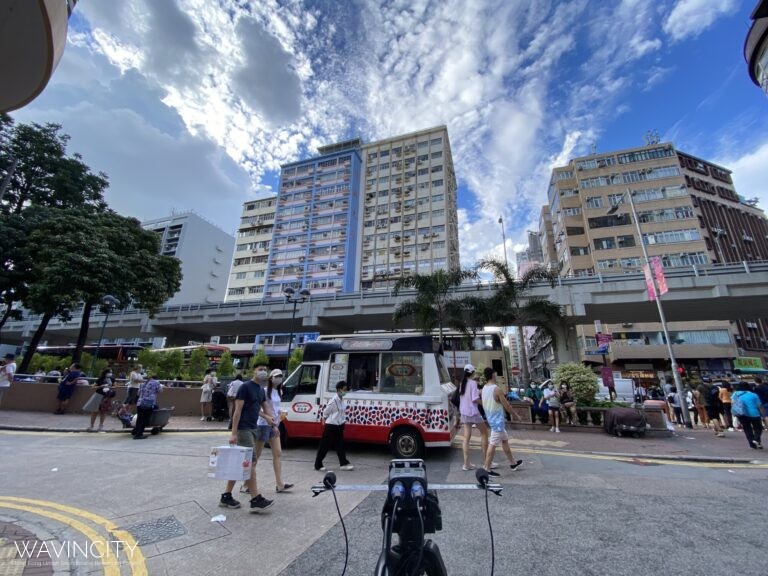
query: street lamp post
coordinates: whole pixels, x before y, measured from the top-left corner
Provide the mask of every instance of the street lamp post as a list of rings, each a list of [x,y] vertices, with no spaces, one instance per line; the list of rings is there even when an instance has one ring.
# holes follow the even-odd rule
[[[508,265],[506,245],[505,231],[504,226],[503,219],[500,215],[498,222],[501,226],[501,229],[503,241],[504,259],[507,270],[509,270],[509,265]]]
[[[309,299],[311,295],[310,291],[306,288],[301,290],[297,293],[295,289],[289,286],[284,289],[283,292],[287,302],[293,304],[291,323],[291,329],[289,339],[287,357],[287,364],[290,360],[290,359],[294,334],[296,312],[298,303],[302,303]]]
[[[109,295],[105,295],[102,300],[102,307],[105,312],[105,316],[98,341],[96,350],[94,354],[89,372],[93,376],[93,372],[99,353],[109,315],[114,309],[120,305],[120,301],[116,297]]]
[[[655,295],[655,299],[664,337],[667,345],[673,377],[678,394],[678,398],[684,423],[686,427],[691,428],[690,414],[687,408],[687,399],[680,375],[678,371],[678,367],[674,353],[661,300],[661,295],[656,280],[655,276],[651,270],[650,276]],[[624,203],[624,197],[628,198],[632,216],[634,220],[645,263],[650,269],[650,261],[644,241],[639,219],[637,213],[633,199],[633,193],[628,187],[619,202],[618,202],[608,210],[608,214],[614,214],[618,209],[620,205]]]

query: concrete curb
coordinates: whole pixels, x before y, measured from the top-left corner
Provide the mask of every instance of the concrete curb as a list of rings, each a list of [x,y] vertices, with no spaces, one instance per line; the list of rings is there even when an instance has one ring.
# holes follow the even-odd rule
[[[82,433],[85,434],[95,434],[90,432],[83,428],[65,428],[49,427],[27,426],[0,425],[0,430],[38,432]],[[194,428],[183,429],[175,428],[163,428],[162,433],[184,433],[188,432],[201,433],[207,432],[222,433],[227,433],[230,431],[226,429]],[[130,428],[118,429],[106,430],[102,433],[116,434],[129,433]],[[147,434],[151,429],[147,428]]]
[[[587,454],[638,459],[652,460],[682,461],[712,463],[747,464],[762,464],[764,461],[751,459],[713,456],[687,455],[671,455],[620,453],[587,451],[580,451],[581,454]]]

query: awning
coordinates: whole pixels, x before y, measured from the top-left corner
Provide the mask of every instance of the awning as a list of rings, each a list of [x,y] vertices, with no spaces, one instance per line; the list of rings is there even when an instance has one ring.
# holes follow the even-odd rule
[[[733,370],[734,373],[739,374],[768,374],[768,369],[750,368],[739,368]]]

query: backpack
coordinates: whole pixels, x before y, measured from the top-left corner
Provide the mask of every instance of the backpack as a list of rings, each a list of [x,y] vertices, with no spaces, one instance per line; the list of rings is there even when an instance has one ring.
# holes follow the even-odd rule
[[[731,409],[732,414],[736,416],[744,416],[746,411],[745,402],[744,404],[743,398],[744,392],[738,392],[733,394],[731,398],[732,402]]]
[[[458,385],[455,390],[452,394],[450,398],[450,401],[456,409],[459,409],[460,405],[460,388]]]
[[[709,399],[709,405],[715,407],[719,407],[721,404],[719,393],[720,393],[720,388],[717,386],[711,386],[708,393]]]

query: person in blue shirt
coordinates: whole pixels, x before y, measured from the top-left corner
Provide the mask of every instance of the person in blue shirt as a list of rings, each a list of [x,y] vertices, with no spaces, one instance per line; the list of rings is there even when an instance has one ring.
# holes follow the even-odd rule
[[[747,383],[742,382],[736,385],[736,391],[732,395],[732,410],[738,417],[750,447],[754,449],[762,449],[761,439],[762,431],[762,408],[759,396],[751,391]]]

